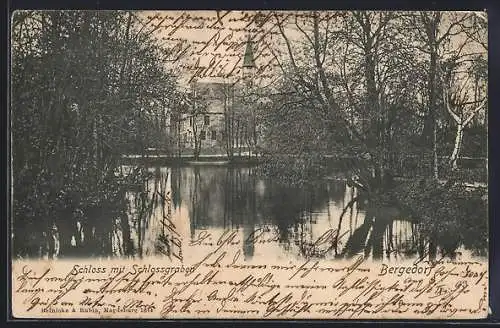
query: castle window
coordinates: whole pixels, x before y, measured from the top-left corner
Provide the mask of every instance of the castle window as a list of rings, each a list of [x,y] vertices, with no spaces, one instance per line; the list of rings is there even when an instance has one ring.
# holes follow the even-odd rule
[[[200,136],[201,140],[205,140],[206,138],[206,131],[201,131],[201,132]]]
[[[204,124],[206,125],[210,125],[210,117],[209,115],[205,115],[204,118]]]
[[[214,129],[211,134],[211,138],[212,140],[216,140],[217,133]]]

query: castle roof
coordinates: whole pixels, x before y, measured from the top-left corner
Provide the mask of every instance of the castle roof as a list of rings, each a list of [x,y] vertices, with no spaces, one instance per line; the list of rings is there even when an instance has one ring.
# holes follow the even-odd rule
[[[255,67],[255,63],[252,46],[252,42],[250,37],[249,35],[247,42],[243,60],[243,67]]]

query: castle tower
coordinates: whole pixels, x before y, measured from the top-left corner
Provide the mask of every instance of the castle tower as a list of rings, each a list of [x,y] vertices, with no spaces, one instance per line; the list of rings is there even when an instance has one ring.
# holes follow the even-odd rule
[[[246,84],[251,84],[256,71],[256,67],[255,62],[252,46],[252,41],[250,36],[248,36],[248,38],[244,55],[242,69],[242,77]]]

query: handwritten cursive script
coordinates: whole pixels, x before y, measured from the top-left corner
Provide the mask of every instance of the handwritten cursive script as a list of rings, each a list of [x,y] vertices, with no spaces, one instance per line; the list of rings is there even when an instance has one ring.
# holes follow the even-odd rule
[[[360,256],[346,262],[312,257],[308,260],[256,261],[242,259],[240,248],[247,241],[263,244],[275,242],[278,237],[270,229],[263,228],[245,237],[234,231],[222,231],[216,236],[213,232],[201,231],[190,240],[186,254],[197,254],[186,258],[186,264],[170,265],[170,260],[86,262],[74,263],[63,261],[49,263],[16,261],[13,265],[13,312],[18,317],[125,318],[391,318],[482,318],[487,314],[488,277],[487,262],[442,260],[437,263],[407,261],[396,264],[369,262]],[[313,244],[328,251],[331,237],[337,234],[333,231],[324,234]]]

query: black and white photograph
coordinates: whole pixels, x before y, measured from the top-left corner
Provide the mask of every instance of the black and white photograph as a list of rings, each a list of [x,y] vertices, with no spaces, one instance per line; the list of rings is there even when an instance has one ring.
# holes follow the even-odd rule
[[[26,10],[14,12],[11,21],[10,113],[11,169],[11,256],[13,263],[39,263],[29,270],[20,265],[13,272],[13,303],[23,303],[21,313],[56,317],[75,310],[82,317],[99,308],[98,315],[170,318],[180,317],[297,318],[465,316],[485,316],[488,259],[488,19],[486,11],[135,11]],[[118,283],[86,288],[88,297],[73,303],[67,281],[86,281],[99,274]],[[65,295],[54,297],[49,288],[56,277],[66,277]],[[164,287],[166,298],[147,303],[146,285],[151,293]],[[96,263],[130,263],[119,273]],[[170,286],[170,279],[187,279],[191,284],[176,283],[194,292]],[[45,270],[43,265],[64,266],[71,272]],[[142,299],[121,306],[116,297]],[[38,280],[47,282],[46,290],[35,292]],[[134,278],[144,287],[129,287]],[[325,277],[338,268],[337,277]]]

